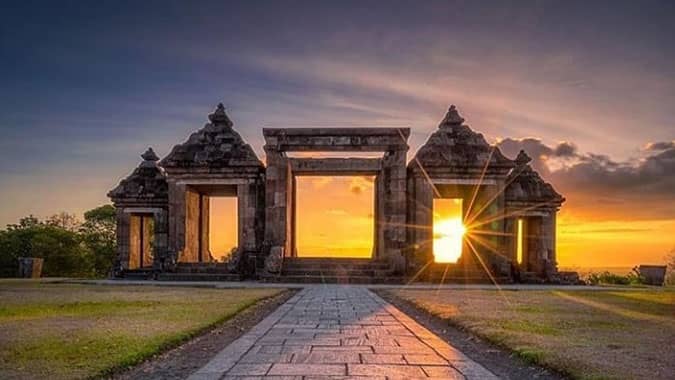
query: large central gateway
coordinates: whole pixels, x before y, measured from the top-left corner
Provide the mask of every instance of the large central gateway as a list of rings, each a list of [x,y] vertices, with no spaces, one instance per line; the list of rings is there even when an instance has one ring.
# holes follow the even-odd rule
[[[290,128],[286,129],[263,129],[265,144],[264,148],[267,158],[265,202],[265,240],[274,254],[289,257],[297,257],[296,233],[296,200],[297,176],[315,175],[334,176],[374,176],[374,215],[375,225],[373,259],[387,259],[394,270],[403,271],[405,266],[404,252],[406,240],[406,156],[410,129],[392,128]],[[288,157],[287,152],[381,152],[381,158],[322,158]]]
[[[564,199],[529,166],[530,159],[522,150],[516,159],[506,158],[496,146],[488,144],[482,135],[468,127],[453,105],[429,139],[408,162],[409,128],[263,128],[265,164],[235,130],[223,106],[219,105],[207,123],[160,161],[151,148],[143,154],[140,166],[109,193],[117,211],[117,259],[114,276],[180,280],[185,279],[234,280],[250,278],[272,281],[395,282],[419,280],[442,281],[562,281],[566,275],[557,271],[555,235],[556,214]],[[344,214],[334,208],[339,199],[306,182],[331,177],[337,182],[362,181],[358,189],[366,203],[358,207],[359,223],[347,223]],[[333,214],[327,218],[311,218],[319,211]]]

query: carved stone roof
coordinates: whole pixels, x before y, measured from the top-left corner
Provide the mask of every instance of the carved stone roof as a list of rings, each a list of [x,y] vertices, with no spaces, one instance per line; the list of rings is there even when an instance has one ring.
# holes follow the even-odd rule
[[[144,159],[137,168],[116,187],[107,194],[112,199],[114,203],[136,203],[140,204],[147,203],[166,202],[168,198],[168,187],[164,170],[156,163],[159,159],[152,148],[148,148],[146,152],[140,156]]]
[[[475,172],[477,168],[482,170],[488,163],[488,169],[499,169],[506,171],[515,166],[514,162],[503,155],[499,149],[487,143],[482,134],[475,132],[467,126],[454,105],[452,105],[438,127],[437,131],[432,134],[428,140],[418,151],[411,165],[418,163],[427,168],[445,168],[453,172],[461,172],[466,171]]]
[[[505,190],[505,198],[507,202],[522,202],[535,204],[540,203],[544,206],[554,207],[558,207],[566,200],[563,196],[556,192],[552,185],[544,181],[540,176],[529,164],[531,158],[521,149],[516,159],[517,165],[510,174],[507,180],[508,185]]]
[[[169,171],[175,168],[202,168],[215,169],[248,166],[263,167],[262,163],[258,158],[253,150],[233,128],[233,123],[226,114],[224,106],[220,103],[212,114],[208,116],[210,121],[201,129],[191,134],[187,141],[174,147],[170,153],[161,161],[160,165]]]

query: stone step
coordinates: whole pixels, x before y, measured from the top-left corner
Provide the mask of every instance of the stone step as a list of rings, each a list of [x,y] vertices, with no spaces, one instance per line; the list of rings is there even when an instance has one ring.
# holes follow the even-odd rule
[[[488,277],[484,276],[447,276],[443,279],[439,278],[431,278],[421,282],[435,284],[492,284],[493,280]],[[494,277],[494,280],[499,284],[508,284],[513,283],[512,279],[509,277]]]
[[[390,268],[389,264],[386,262],[362,259],[318,259],[308,258],[294,259],[284,259],[283,268],[286,268],[290,270],[333,270],[342,268],[348,270],[386,270]]]
[[[277,283],[314,283],[337,284],[400,284],[404,283],[405,279],[399,276],[380,277],[362,276],[283,276],[266,276],[262,278],[263,281]]]
[[[164,281],[242,281],[242,276],[238,274],[233,274],[221,273],[217,274],[207,273],[160,273],[157,278],[157,280]]]
[[[319,276],[323,275],[334,276],[359,276],[382,277],[386,277],[392,275],[392,271],[387,269],[388,270],[359,269],[343,269],[339,268],[317,269],[310,269],[282,268],[282,275],[287,276]]]
[[[177,268],[214,268],[227,267],[227,263],[217,262],[202,262],[198,263],[179,263],[177,264]]]
[[[176,272],[179,273],[185,273],[206,274],[228,274],[230,270],[226,267],[177,267]]]
[[[133,269],[131,270],[125,270],[123,275],[123,279],[134,280],[142,280],[151,279],[152,277],[152,273],[153,273],[152,269]]]

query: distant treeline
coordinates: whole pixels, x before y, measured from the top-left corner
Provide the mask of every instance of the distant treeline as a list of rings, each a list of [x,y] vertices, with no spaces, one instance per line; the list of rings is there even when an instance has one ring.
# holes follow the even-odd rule
[[[0,231],[0,277],[13,277],[18,273],[18,257],[36,257],[44,259],[42,275],[53,277],[57,276],[72,277],[106,277],[112,268],[115,251],[115,208],[111,205],[104,205],[85,212],[83,222],[74,215],[63,212],[42,220],[31,215],[20,219],[18,223],[7,225],[6,229]]]

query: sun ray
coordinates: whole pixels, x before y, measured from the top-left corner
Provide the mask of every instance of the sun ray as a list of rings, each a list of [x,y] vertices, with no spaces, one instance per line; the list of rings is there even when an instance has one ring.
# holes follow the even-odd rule
[[[467,216],[471,214],[472,209],[480,188],[480,186],[483,182],[486,173],[493,154],[497,146],[490,146],[490,151],[487,159],[485,164],[483,168],[477,184],[475,184],[474,190],[469,204],[467,208]]]

